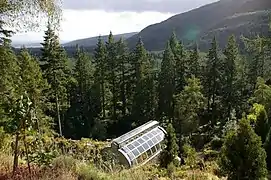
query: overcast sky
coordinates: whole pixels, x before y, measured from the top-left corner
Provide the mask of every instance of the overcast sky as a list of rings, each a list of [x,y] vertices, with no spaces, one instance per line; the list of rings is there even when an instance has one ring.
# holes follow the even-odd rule
[[[149,25],[160,22],[176,14],[193,9],[208,3],[213,2],[217,0],[63,0],[63,19],[61,26],[60,39],[63,41],[68,41],[83,38],[109,34],[110,30],[115,34],[131,32],[137,32]],[[43,31],[39,32],[32,32],[17,34],[12,39],[17,42],[29,42],[42,41]]]

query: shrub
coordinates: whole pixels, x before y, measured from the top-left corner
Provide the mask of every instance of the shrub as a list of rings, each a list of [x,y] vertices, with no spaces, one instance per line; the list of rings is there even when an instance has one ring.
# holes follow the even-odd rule
[[[78,180],[110,180],[110,176],[107,174],[100,172],[98,169],[91,165],[87,165],[83,164],[79,166],[77,170],[78,178]]]
[[[178,154],[178,149],[177,140],[174,128],[173,128],[172,124],[169,124],[167,128],[166,142],[166,146],[165,148],[161,154],[160,159],[160,163],[161,167],[167,168],[167,166],[171,163],[173,163],[175,159]]]
[[[231,180],[239,179],[258,180],[265,178],[267,173],[266,166],[266,161],[265,163],[266,155],[265,151],[262,147],[261,139],[254,131],[250,124],[249,120],[244,118],[239,122],[239,126],[237,131],[230,131],[227,135],[221,151],[221,155],[220,164],[222,172],[228,175],[228,179]]]
[[[53,169],[57,170],[60,169],[67,171],[76,171],[77,160],[71,157],[67,156],[61,156],[53,160],[52,165]]]
[[[185,144],[183,147],[185,160],[186,165],[187,165],[193,168],[196,165],[197,155],[195,148],[191,147],[189,144]]]

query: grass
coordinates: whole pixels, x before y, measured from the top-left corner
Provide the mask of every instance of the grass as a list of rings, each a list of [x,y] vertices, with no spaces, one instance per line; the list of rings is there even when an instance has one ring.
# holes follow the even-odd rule
[[[183,166],[166,170],[168,169],[162,169],[157,165],[151,164],[136,168],[130,169],[125,169],[121,170],[119,169],[105,172],[101,169],[96,167],[92,164],[78,161],[68,156],[59,156],[53,160],[52,165],[44,167],[34,166],[31,167],[31,180],[146,180],[150,179],[157,180],[179,180],[183,179],[188,180],[201,180],[205,179],[216,180],[220,179],[214,175],[214,170],[216,169],[216,165],[214,162],[207,164],[205,169],[203,170],[196,169],[192,170],[187,166]],[[18,173],[12,178],[12,157],[4,154],[0,154],[0,180],[21,180],[30,179],[30,174],[29,174],[27,166],[21,163]]]

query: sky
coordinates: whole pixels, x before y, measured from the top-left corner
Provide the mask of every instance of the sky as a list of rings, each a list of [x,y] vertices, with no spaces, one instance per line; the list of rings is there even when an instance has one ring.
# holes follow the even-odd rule
[[[163,21],[176,14],[182,13],[209,3],[216,1],[217,0],[63,0],[63,19],[61,23],[61,29],[59,33],[60,39],[62,41],[68,41],[101,35],[107,35],[111,30],[113,34],[118,34],[132,32],[138,32],[140,31],[149,25]],[[45,26],[38,32],[18,33],[12,37],[12,40],[17,43],[34,42],[42,42]]]

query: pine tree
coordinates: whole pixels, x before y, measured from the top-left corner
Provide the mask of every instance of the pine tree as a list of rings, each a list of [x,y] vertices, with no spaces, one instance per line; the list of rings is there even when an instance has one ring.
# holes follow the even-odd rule
[[[198,127],[200,122],[200,112],[203,111],[206,105],[206,100],[203,95],[202,92],[202,87],[199,79],[192,77],[193,78],[189,78],[187,82],[188,84],[184,89],[182,92],[175,96],[176,105],[175,110],[175,122],[174,124],[176,128],[178,135],[182,136],[180,135],[187,136],[196,131]]]
[[[149,106],[152,101],[150,101],[152,96],[152,90],[153,84],[151,78],[151,73],[150,60],[144,47],[144,45],[141,39],[139,39],[135,50],[133,54],[133,62],[135,77],[135,85],[133,101],[132,108],[132,116],[138,125],[140,125],[150,120],[149,118],[150,118],[147,114],[152,112],[150,108],[147,108],[151,106]]]
[[[257,38],[253,39],[251,39],[243,38],[245,45],[246,48],[250,58],[249,59],[249,64],[248,69],[249,67],[248,73],[248,77],[250,85],[250,92],[252,93],[254,90],[256,86],[257,78],[260,77],[265,78],[267,73],[265,72],[267,71],[266,66],[267,68],[265,53],[265,45],[264,40],[263,38],[258,36]]]
[[[187,68],[186,53],[184,47],[182,43],[178,41],[178,40],[176,35],[174,31],[170,39],[170,47],[172,51],[174,57],[173,61],[174,65],[174,93],[180,93],[183,89],[185,85],[185,79],[188,73],[187,72]]]
[[[18,56],[18,62],[20,69],[19,75],[20,75],[22,83],[21,82],[20,86],[23,92],[26,92],[28,97],[33,104],[34,115],[36,120],[36,125],[38,129],[38,130],[40,134],[42,129],[43,133],[45,131],[49,132],[50,128],[51,128],[47,118],[43,112],[44,108],[44,95],[41,93],[46,89],[44,88],[48,88],[47,82],[43,79],[41,70],[39,66],[38,61],[30,55],[26,49],[22,49]]]
[[[161,71],[159,75],[158,88],[158,110],[157,115],[158,113],[158,119],[162,119],[165,116],[169,118],[173,118],[173,98],[175,86],[174,85],[175,78],[174,77],[174,56],[170,47],[170,43],[168,41],[166,48],[164,52],[163,58],[161,66]]]
[[[127,112],[127,97],[128,99],[127,92],[127,86],[128,76],[129,74],[128,70],[129,54],[127,46],[123,40],[122,37],[117,43],[117,64],[118,79],[119,79],[118,81],[120,85],[120,93],[119,91],[120,96],[119,99],[121,103],[121,107],[122,117],[125,117]]]
[[[199,53],[197,44],[196,44],[193,51],[190,53],[189,62],[188,60],[188,64],[189,74],[188,72],[190,79],[193,75],[198,78],[199,78],[200,74],[200,67],[199,60],[200,56],[199,58]]]
[[[253,129],[250,125],[250,122],[246,119],[242,119],[239,123],[239,127],[237,131],[232,131],[228,132],[221,151],[220,165],[224,173],[227,174],[229,180],[241,179],[256,180],[264,179],[267,175],[266,164],[265,160],[266,156],[265,150],[263,149],[261,140],[259,136],[255,133]]]
[[[45,33],[44,42],[42,46],[41,68],[43,72],[43,77],[46,79],[50,86],[46,93],[48,93],[47,98],[48,105],[49,109],[48,110],[48,114],[54,117],[58,124],[59,130],[60,135],[62,135],[62,124],[63,118],[61,121],[61,116],[63,117],[65,111],[68,107],[67,90],[68,80],[70,73],[69,69],[67,65],[67,58],[64,50],[61,46],[59,42],[58,38],[55,34],[49,23],[48,28]]]
[[[225,118],[230,119],[231,113],[233,108],[234,109],[235,108],[236,100],[235,94],[236,90],[236,85],[235,87],[237,76],[236,78],[237,73],[236,64],[238,57],[239,52],[238,48],[236,44],[235,36],[231,36],[228,41],[228,44],[224,52],[225,58],[226,56],[223,70],[223,80],[224,84],[223,89],[223,95],[222,95],[224,107],[226,107]]]
[[[168,125],[166,131],[167,132],[166,136],[165,149],[162,151],[160,159],[160,166],[166,168],[167,168],[169,164],[174,163],[174,159],[176,158],[178,154],[178,150],[179,148],[176,142],[177,142],[177,137],[176,139],[175,131],[171,123],[169,124]]]
[[[115,123],[117,120],[117,96],[118,98],[117,89],[118,89],[117,86],[117,64],[116,55],[117,57],[116,50],[116,43],[114,42],[114,38],[112,32],[110,32],[108,39],[108,40],[106,43],[106,53],[107,51],[106,58],[106,67],[108,70],[107,79],[110,87],[109,88],[112,95],[111,104],[112,109],[110,111],[111,115],[112,114],[111,118],[113,123]]]
[[[218,104],[217,102],[219,98],[220,92],[219,94],[219,89],[221,89],[221,68],[222,64],[220,59],[218,56],[218,49],[216,39],[215,37],[212,42],[212,46],[209,51],[206,66],[206,73],[204,82],[206,90],[207,98],[208,111],[211,112],[211,121],[212,123],[216,123],[217,116],[218,112]]]
[[[101,37],[99,37],[98,40],[97,46],[96,46],[94,54],[95,69],[95,73],[94,75],[96,80],[100,87],[99,86],[100,91],[100,95],[99,96],[101,100],[102,118],[106,118],[106,106],[107,102],[106,93],[106,76],[107,72],[106,63],[106,49],[104,44],[102,41]]]

